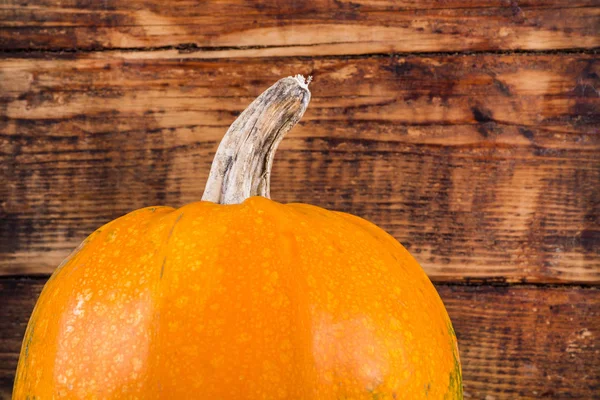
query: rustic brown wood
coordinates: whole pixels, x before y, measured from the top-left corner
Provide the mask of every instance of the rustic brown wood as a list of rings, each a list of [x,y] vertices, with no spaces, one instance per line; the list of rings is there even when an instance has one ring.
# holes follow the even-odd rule
[[[564,398],[591,399],[600,393],[600,96],[600,6],[597,0],[438,0],[268,1],[130,0],[6,0],[0,6],[0,399],[9,398],[22,336],[33,305],[49,273],[91,230],[133,209],[156,204],[179,206],[200,199],[214,153],[228,126],[250,102],[279,77],[298,74],[314,75],[311,103],[301,123],[283,141],[275,159],[271,186],[273,199],[284,202],[299,201],[350,212],[374,221],[406,245],[435,281],[451,315],[460,341],[466,399]],[[582,282],[596,287],[524,285],[490,286],[488,281],[553,283]],[[458,56],[399,57],[391,53],[481,52]],[[546,55],[502,53],[513,50],[550,50]],[[37,274],[36,280],[9,276]]]
[[[340,1],[319,0],[305,1],[254,1],[234,0],[213,2],[181,0],[169,1],[168,6],[161,0],[140,0],[66,1],[42,0],[32,1],[6,0],[0,7],[0,49],[75,49],[138,48],[168,46],[182,46],[196,51],[196,57],[223,58],[231,57],[302,56],[402,52],[477,51],[516,49],[533,50],[576,48],[592,48],[600,46],[600,8],[595,0],[423,0],[372,0]]]
[[[460,348],[465,380],[465,398],[485,399],[491,396],[497,399],[510,399],[543,398],[564,399],[568,398],[591,399],[600,393],[600,371],[597,367],[600,360],[599,346],[600,324],[600,290],[572,288],[490,287],[486,286],[470,287],[440,286],[438,290],[445,303],[456,330]]]
[[[134,53],[118,53],[109,58],[68,54],[51,59],[22,55],[0,60],[0,275],[49,273],[85,236],[104,223],[134,209],[157,204],[180,206],[200,199],[216,147],[236,115],[278,78],[299,73],[314,76],[312,101],[301,122],[281,144],[273,169],[272,194],[274,200],[306,202],[353,213],[376,222],[408,247],[435,281],[489,278],[518,281],[599,283],[600,279],[600,96],[600,65],[595,55],[498,55],[250,60],[180,60],[174,51],[152,52],[153,58],[136,58]]]
[[[37,280],[15,279],[0,279],[0,360],[0,399],[11,399],[12,388],[22,341],[29,318],[46,279],[42,278]]]
[[[511,399],[520,398],[591,399],[599,393],[600,371],[597,367],[600,360],[600,289],[569,287],[564,288],[508,287],[478,286],[437,286],[446,305],[456,330],[460,348],[466,399]],[[0,397],[9,398],[22,338],[30,314],[45,280],[11,279],[0,279],[0,290],[4,303],[0,310],[0,320],[5,321],[0,328]]]

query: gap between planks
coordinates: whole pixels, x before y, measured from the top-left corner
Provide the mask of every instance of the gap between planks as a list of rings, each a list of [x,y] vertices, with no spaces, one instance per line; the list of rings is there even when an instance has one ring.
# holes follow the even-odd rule
[[[182,58],[195,58],[209,60],[225,58],[225,56],[215,57],[210,57],[210,53],[233,51],[270,50],[281,48],[306,47],[315,46],[318,44],[308,45],[304,44],[300,45],[257,46],[200,46],[194,43],[181,43],[183,44],[151,47],[122,47],[58,48],[45,49],[31,48],[0,49],[0,59],[5,55],[24,55],[29,54],[50,55],[73,54],[71,55],[103,53],[109,55],[113,53],[153,53],[177,51]],[[600,53],[600,47],[586,49],[578,48],[547,49],[543,50],[511,49],[486,50],[440,51],[391,52],[383,53],[378,52],[357,54],[324,54],[307,56],[297,55],[271,56],[236,56],[230,58],[237,58],[288,59],[292,58],[299,59],[354,59],[400,57],[405,57],[409,56],[418,57],[457,56],[498,55],[504,56],[519,55],[595,55]]]

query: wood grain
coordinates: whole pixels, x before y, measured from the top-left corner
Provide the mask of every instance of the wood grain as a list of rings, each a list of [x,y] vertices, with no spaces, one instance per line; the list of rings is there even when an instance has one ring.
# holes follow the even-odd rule
[[[379,224],[409,248],[435,282],[454,322],[460,344],[467,399],[596,399],[600,390],[600,64],[600,5],[597,0],[304,0],[287,1],[199,0],[115,0],[6,0],[0,6],[0,399],[9,398],[23,332],[36,299],[49,273],[91,230],[129,211],[158,203],[179,206],[200,199],[215,150],[229,125],[253,99],[282,76],[299,74],[314,75],[311,103],[302,121],[283,141],[275,159],[271,184],[272,198],[282,202],[304,202],[357,214]]]
[[[340,55],[400,52],[488,51],[493,50],[539,50],[577,48],[592,48],[600,46],[600,8],[595,0],[424,0],[370,0],[342,1],[319,0],[303,1],[255,1],[231,0],[225,1],[173,0],[166,6],[159,0],[102,1],[84,0],[36,0],[32,1],[6,0],[0,6],[0,49],[67,49],[74,50],[140,48],[154,48],[164,46],[179,46],[196,52],[196,57],[220,58],[239,57]]]
[[[552,398],[561,399],[593,399],[599,392],[600,371],[597,367],[600,360],[600,289],[571,287],[559,288],[540,288],[524,286],[506,287],[482,286],[478,287],[441,285],[437,287],[447,307],[458,337],[464,378],[465,398],[484,399],[516,399]],[[10,398],[22,337],[31,311],[46,279],[5,279],[0,279],[0,290],[4,303],[0,311],[0,320],[7,321],[0,330],[0,398]]]
[[[245,60],[214,60],[182,59],[171,50],[137,58],[132,53],[116,53],[111,58],[69,54],[47,58],[36,55],[11,55],[0,62],[0,275],[48,273],[88,234],[106,222],[134,209],[159,204],[178,206],[200,200],[214,152],[231,121],[257,96],[280,77],[300,73],[314,76],[311,105],[300,123],[282,143],[273,167],[272,198],[284,202],[299,201],[350,212],[376,222],[407,246],[435,281],[491,279],[519,282],[600,282],[600,77],[600,65],[595,55],[496,55]]]

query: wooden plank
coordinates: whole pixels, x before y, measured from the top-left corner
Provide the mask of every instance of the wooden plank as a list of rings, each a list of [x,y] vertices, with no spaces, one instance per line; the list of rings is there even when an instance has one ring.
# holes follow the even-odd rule
[[[273,199],[284,202],[299,201],[353,213],[377,223],[406,245],[436,282],[488,278],[520,282],[600,282],[600,136],[598,130],[600,118],[600,66],[595,55],[483,55],[440,57],[378,57],[343,59],[201,60],[176,58],[172,51],[154,52],[154,60],[122,53],[109,58],[68,54],[57,60],[15,55],[0,62],[0,275],[49,273],[85,236],[104,223],[134,209],[157,204],[180,206],[200,199],[215,148],[231,121],[252,99],[280,77],[297,73],[314,74],[312,101],[301,125],[291,132],[276,156],[272,186]]]
[[[576,287],[554,288],[520,286],[514,287],[470,286],[437,286],[453,321],[460,347],[466,398],[483,399],[548,398],[593,399],[600,389],[599,351],[600,321],[600,288],[585,289]],[[4,321],[0,328],[0,397],[10,398],[21,341],[31,310],[45,280],[13,279],[0,279],[0,293],[4,302],[0,312],[0,320]]]
[[[31,312],[46,280],[46,278],[33,280],[21,279],[0,279],[0,300],[2,305],[0,309],[0,350],[0,399],[5,400],[11,399],[12,389],[15,374],[22,341]]]
[[[7,0],[0,7],[0,49],[53,49],[154,48],[162,46],[180,46],[197,51],[196,56],[213,58],[361,54],[401,52],[487,51],[492,50],[540,50],[574,48],[592,48],[600,46],[600,8],[595,0],[545,0],[541,1],[475,0],[424,1],[406,0],[358,0],[353,2],[321,0],[285,2],[250,2],[239,0],[212,2],[181,0],[171,1],[167,8],[161,0],[104,1],[46,0],[29,1]]]
[[[465,398],[484,399],[488,398],[503,399],[553,398],[558,399],[593,399],[600,393],[600,371],[597,367],[600,360],[599,350],[600,320],[600,289],[525,287],[469,287],[439,286],[438,290],[445,303],[454,325],[458,337],[465,380]]]

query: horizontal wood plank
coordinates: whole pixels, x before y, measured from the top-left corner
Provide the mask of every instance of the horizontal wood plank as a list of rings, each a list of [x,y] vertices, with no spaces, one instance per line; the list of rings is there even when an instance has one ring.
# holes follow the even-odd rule
[[[600,8],[594,0],[496,0],[490,1],[442,0],[384,0],[331,1],[327,0],[270,2],[234,0],[223,1],[175,0],[166,5],[161,0],[139,0],[67,1],[41,0],[30,1],[6,0],[0,6],[0,50],[29,49],[112,49],[180,46],[197,52],[196,57],[221,58],[238,57],[301,56],[411,52],[480,51],[501,50],[545,50],[572,48],[594,48],[600,46]]]
[[[116,53],[112,58],[69,54],[54,59],[21,54],[0,61],[0,275],[48,273],[88,234],[104,223],[131,210],[157,204],[180,206],[200,199],[214,151],[229,124],[250,101],[280,77],[297,73],[314,74],[312,102],[300,125],[289,134],[276,156],[272,186],[273,199],[284,202],[306,202],[359,215],[375,222],[407,246],[434,280],[497,279],[513,282],[600,282],[600,96],[600,64],[594,55],[496,55],[246,60],[217,60],[181,59],[171,50],[136,58],[130,53]]]
[[[599,346],[600,324],[600,290],[572,288],[491,287],[487,286],[473,287],[438,286],[438,290],[445,303],[456,330],[460,349],[465,381],[465,398],[484,399],[492,398],[501,399],[553,398],[558,399],[592,399],[599,393],[600,371],[596,367],[600,358]]]
[[[598,366],[600,342],[600,289],[527,287],[461,286],[438,286],[438,290],[445,303],[454,325],[459,342],[463,371],[465,398],[484,399],[547,398],[591,399],[598,394],[600,378]],[[0,398],[10,398],[19,350],[29,316],[45,280],[11,279],[0,279],[0,295],[4,304],[0,309],[0,320],[5,321],[0,327]]]

